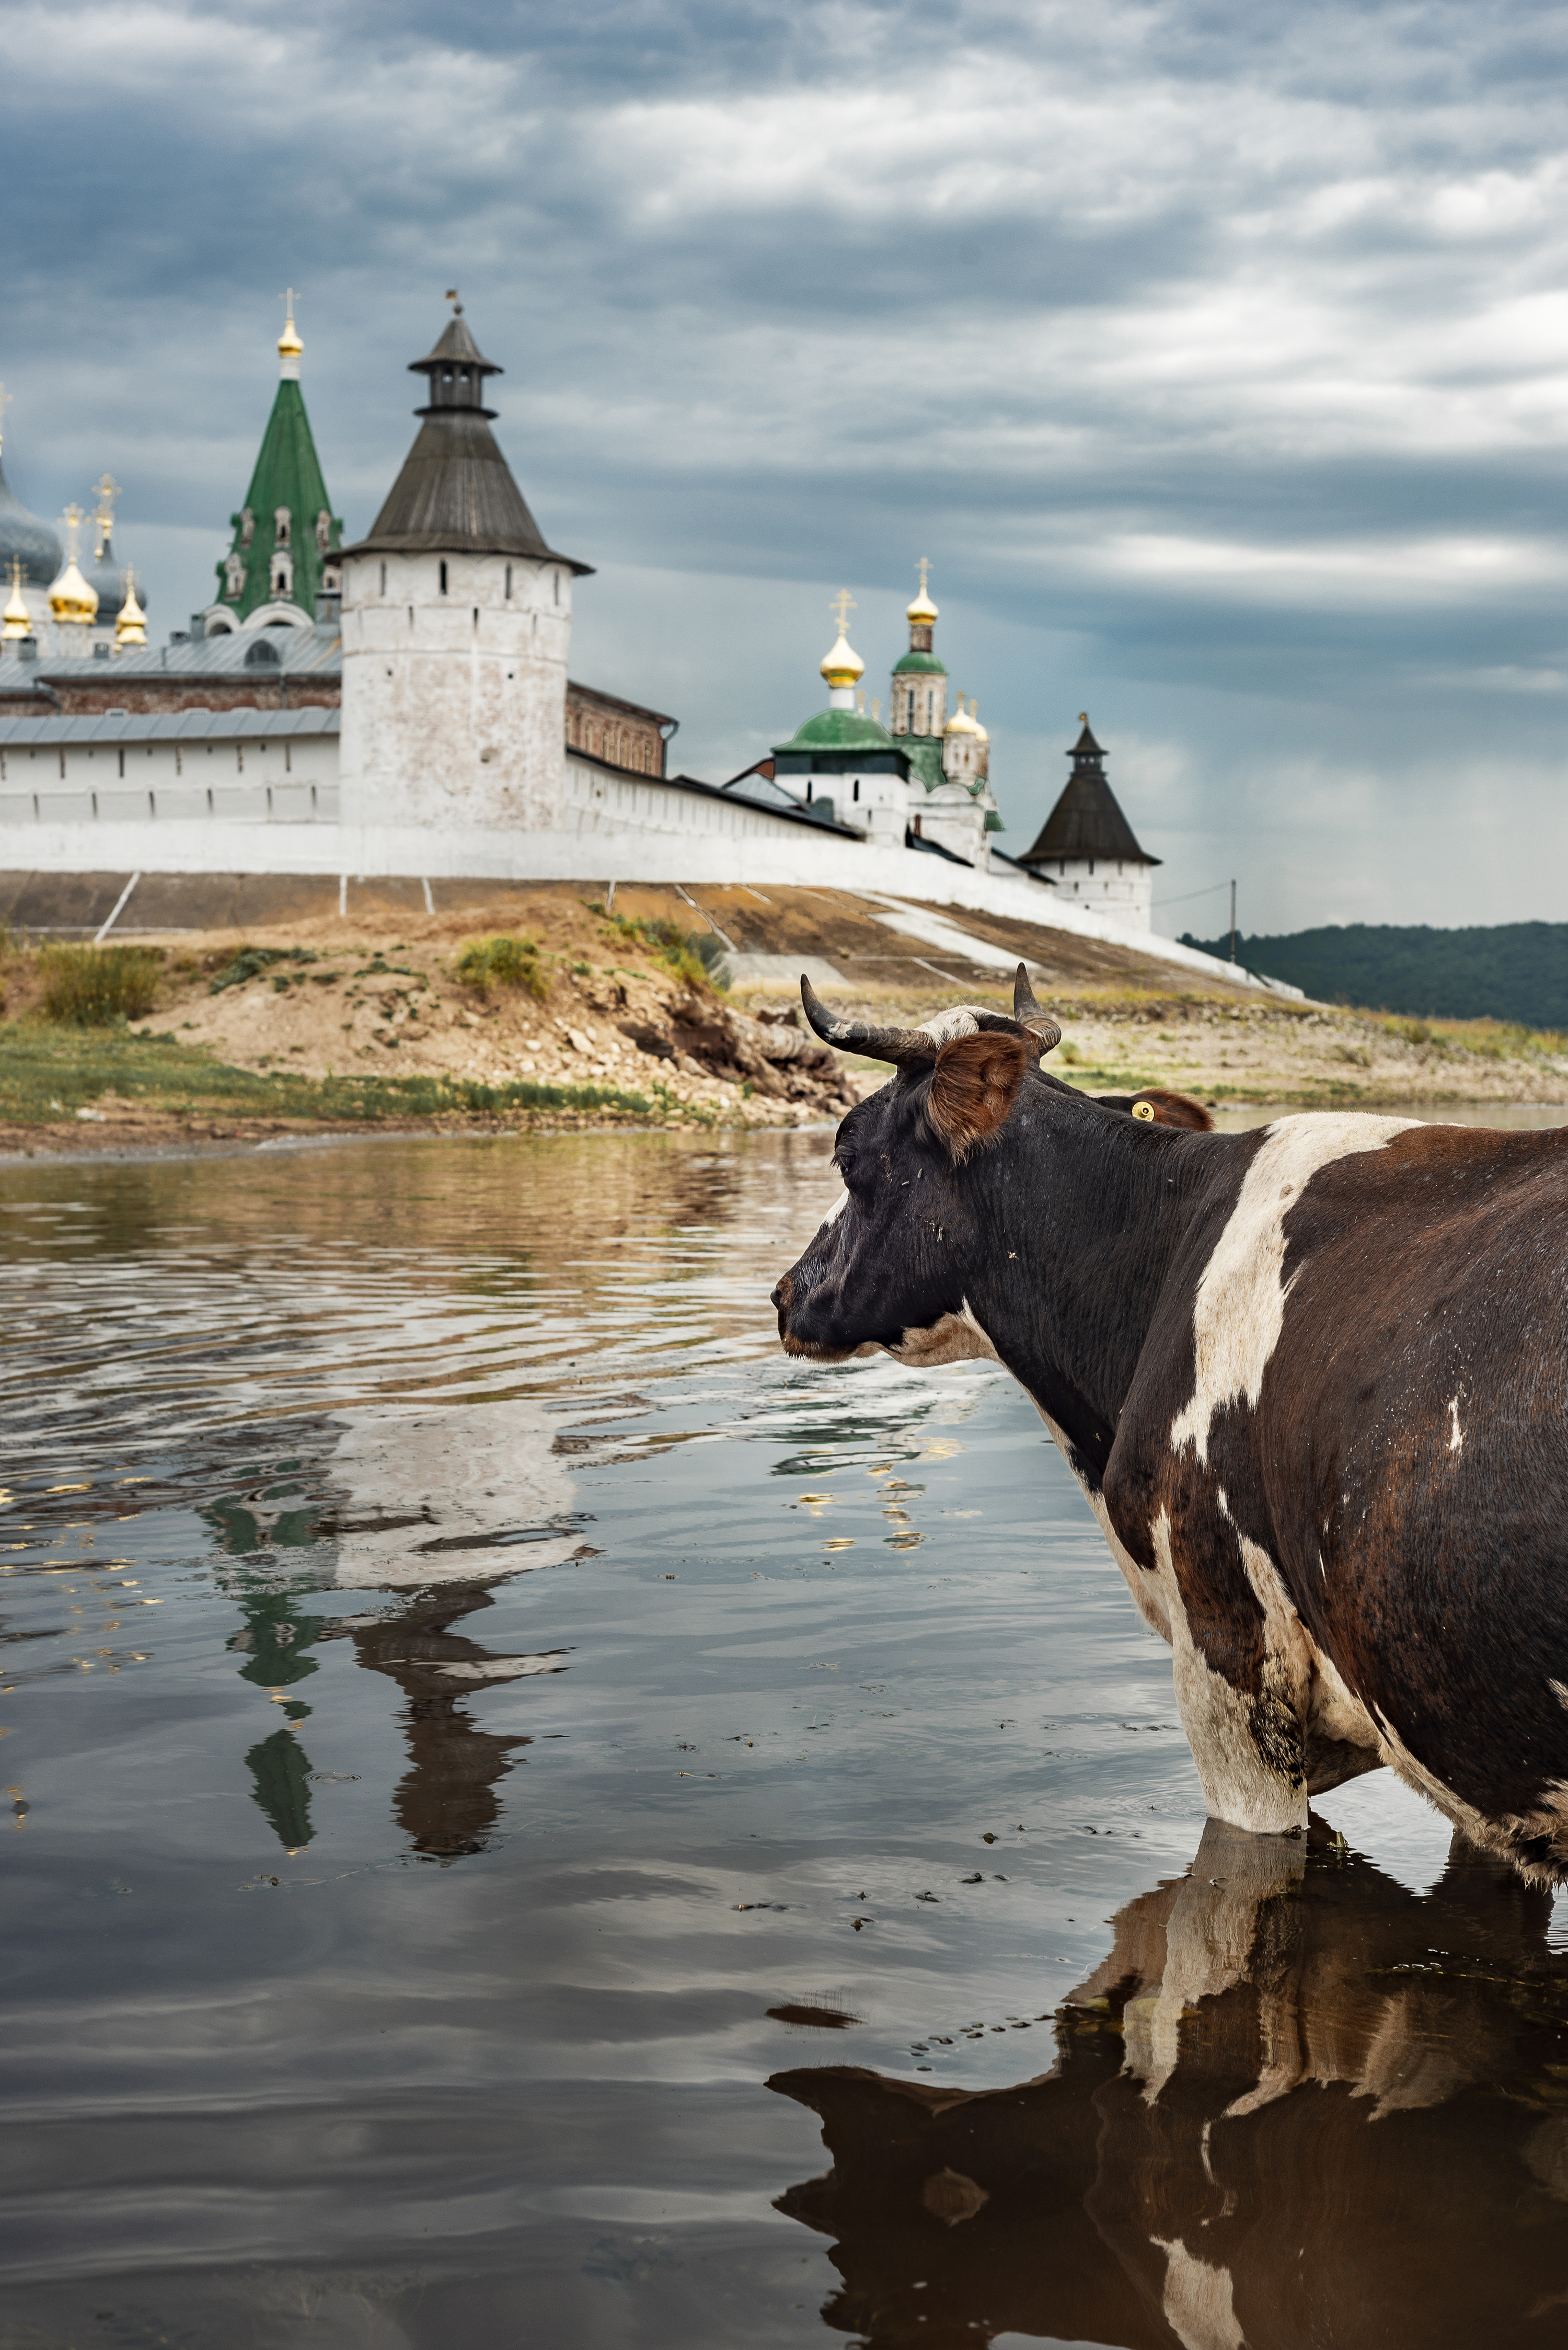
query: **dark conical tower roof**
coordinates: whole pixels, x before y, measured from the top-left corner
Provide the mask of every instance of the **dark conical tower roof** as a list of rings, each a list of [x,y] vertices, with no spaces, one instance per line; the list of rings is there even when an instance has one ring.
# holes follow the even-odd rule
[[[367,538],[344,550],[346,554],[405,553],[515,555],[560,562],[582,576],[594,567],[554,551],[545,542],[489,428],[495,412],[483,405],[485,378],[504,371],[481,353],[459,309],[430,352],[410,367],[428,378],[428,402],[417,411],[422,426]]]
[[[1070,754],[1074,764],[1068,782],[1033,846],[1018,861],[1024,866],[1044,865],[1049,860],[1113,859],[1154,866],[1162,861],[1143,852],[1104,775],[1105,752],[1093,735],[1085,714],[1081,733]]]

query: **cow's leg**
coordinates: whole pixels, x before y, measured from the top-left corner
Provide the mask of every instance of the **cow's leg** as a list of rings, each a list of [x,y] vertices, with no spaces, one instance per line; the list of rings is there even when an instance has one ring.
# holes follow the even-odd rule
[[[1308,1808],[1305,1761],[1305,1683],[1300,1627],[1294,1617],[1260,1596],[1257,1573],[1239,1555],[1253,1545],[1238,1544],[1235,1572],[1225,1572],[1211,1555],[1200,1579],[1180,1574],[1173,1550],[1170,1520],[1162,1510],[1151,1529],[1156,1571],[1169,1609],[1176,1700],[1210,1816],[1260,1834],[1279,1834],[1305,1828]]]

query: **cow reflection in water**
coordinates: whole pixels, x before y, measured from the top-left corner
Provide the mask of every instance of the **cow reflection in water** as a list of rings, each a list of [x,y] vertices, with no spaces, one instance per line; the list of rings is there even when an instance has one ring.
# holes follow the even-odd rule
[[[1117,1915],[1113,1952],[1057,2015],[1057,2064],[1045,2076],[981,2095],[837,2067],[781,2073],[769,2085],[820,2114],[833,2169],[780,2199],[784,2213],[832,2237],[844,2287],[824,2310],[827,2324],[880,2349],[957,2350],[1012,2333],[1151,2350],[1477,2350],[1568,2341],[1568,1956],[1547,1950],[1551,1897],[1458,1840],[1438,1887],[1418,1898],[1343,1849],[1314,1818],[1304,1843],[1254,1837],[1210,1822],[1187,1878],[1140,1898]]]

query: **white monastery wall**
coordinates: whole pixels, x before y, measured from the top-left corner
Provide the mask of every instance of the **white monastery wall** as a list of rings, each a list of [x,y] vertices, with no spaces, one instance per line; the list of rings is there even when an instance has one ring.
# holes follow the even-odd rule
[[[341,784],[344,818],[353,825],[535,827],[557,822],[564,784],[566,671],[571,620],[572,574],[566,566],[514,556],[453,555],[358,556],[344,564],[341,610],[343,653]]]
[[[34,863],[35,845],[26,837],[35,827],[82,827],[84,842],[94,838],[102,824],[195,823],[336,822],[339,812],[337,743],[334,734],[273,739],[80,742],[0,747],[0,864]],[[13,827],[24,839],[10,839]]]
[[[0,870],[192,873],[228,872],[570,881],[594,885],[630,882],[802,887],[985,911],[1119,944],[1171,965],[1263,988],[1251,975],[1127,922],[1075,908],[1036,883],[992,871],[989,876],[906,848],[847,843],[757,810],[685,795],[649,778],[609,778],[613,790],[637,795],[646,821],[631,822],[632,801],[581,796],[569,827],[534,831],[316,821],[159,819],[156,824],[103,814],[94,822],[48,816],[0,834]],[[666,801],[683,799],[691,821],[677,823]]]
[[[1097,910],[1148,928],[1152,920],[1153,868],[1143,864],[1101,859],[1051,859],[1045,869],[1059,896],[1088,910]]]

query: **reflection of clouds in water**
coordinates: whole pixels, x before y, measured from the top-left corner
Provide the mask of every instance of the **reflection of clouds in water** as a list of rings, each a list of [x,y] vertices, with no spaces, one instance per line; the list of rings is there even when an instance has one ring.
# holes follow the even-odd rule
[[[336,1414],[343,1431],[322,1466],[331,1485],[345,1496],[330,1527],[337,1550],[336,1584],[355,1588],[418,1587],[516,1574],[560,1564],[581,1548],[581,1537],[569,1522],[575,1499],[574,1480],[552,1449],[561,1423],[533,1398],[427,1409],[385,1406],[365,1412]]]
[[[1057,2015],[1057,2060],[1048,2074],[984,2095],[836,2065],[775,2075],[772,2085],[820,2115],[834,2168],[781,2198],[779,2209],[832,2238],[844,2288],[823,2315],[875,2345],[988,2341],[1002,2333],[1195,2350],[1384,2342],[1431,2349],[1542,2340],[1568,2308],[1568,2119],[1561,2082],[1568,1963],[1546,1945],[1552,1899],[1458,1841],[1432,1894],[1417,1898],[1313,1826],[1310,1845],[1249,1836],[1210,1822],[1187,1877],[1132,1900],[1116,1915],[1113,1950]]]

